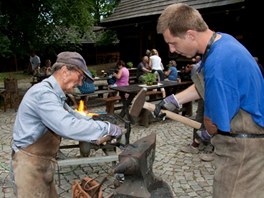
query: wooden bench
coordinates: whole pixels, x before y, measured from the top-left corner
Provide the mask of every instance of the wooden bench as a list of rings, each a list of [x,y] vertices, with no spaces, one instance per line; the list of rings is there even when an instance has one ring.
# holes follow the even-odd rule
[[[122,98],[118,95],[116,96],[114,96],[106,98],[101,98],[100,100],[104,101],[106,104],[106,112],[109,114],[114,114],[114,111],[118,109],[122,108],[122,104],[119,103],[119,102],[121,99]],[[150,97],[146,100],[149,101],[154,101],[158,99],[162,98],[162,93],[163,92],[159,91],[151,90],[153,91],[147,91],[145,95]],[[117,104],[121,104],[120,105],[117,106]]]
[[[103,98],[105,93],[106,94],[117,92],[116,91],[109,89],[104,89],[102,90],[95,90],[95,92],[87,94],[78,94],[80,95],[84,95],[82,96],[86,95],[92,97],[90,96],[95,96],[99,98]]]
[[[104,83],[99,83],[101,84],[95,84],[96,90],[97,91],[104,90],[108,90],[108,85]]]
[[[117,102],[121,100],[121,98],[118,94],[117,96],[113,96],[106,98],[101,98],[100,100],[104,101],[106,104],[106,112],[109,114],[114,114],[115,108],[115,104],[119,103]]]
[[[136,84],[137,82],[137,76],[130,76],[129,79],[129,84]]]
[[[162,99],[162,91],[156,90],[150,90],[152,91],[148,91],[145,93],[147,94],[145,95],[150,97],[146,100],[149,102],[158,100]]]
[[[95,92],[86,94],[78,94],[80,93],[72,94],[67,94],[70,100],[71,101],[67,101],[71,103],[72,101],[75,104],[79,104],[79,101],[83,98],[85,99],[83,99],[85,103],[86,104],[87,104],[90,97],[102,98],[102,99],[104,98],[104,94],[115,93],[116,91],[108,89],[106,90],[96,90]]]

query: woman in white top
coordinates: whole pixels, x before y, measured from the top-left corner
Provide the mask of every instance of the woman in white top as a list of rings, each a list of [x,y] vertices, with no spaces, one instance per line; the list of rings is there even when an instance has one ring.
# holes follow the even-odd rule
[[[157,73],[158,77],[158,81],[164,81],[165,78],[163,70],[164,70],[164,69],[161,58],[160,57],[157,50],[156,49],[152,49],[151,51],[151,55],[149,59],[149,66],[151,67],[152,71],[152,73]],[[164,88],[161,88],[162,96],[164,98],[166,97],[166,93]]]
[[[164,70],[161,59],[159,55],[157,50],[156,49],[152,49],[151,52],[150,60],[149,61],[149,65],[151,68],[153,73],[158,72],[160,80],[161,81],[165,80],[164,79],[164,74],[163,70]]]

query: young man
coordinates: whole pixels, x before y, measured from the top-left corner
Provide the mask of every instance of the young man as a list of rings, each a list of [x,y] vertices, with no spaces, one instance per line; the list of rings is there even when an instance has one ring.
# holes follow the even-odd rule
[[[96,121],[90,117],[82,115],[70,108],[65,101],[66,97],[65,93],[72,92],[75,86],[82,85],[82,81],[85,79],[91,83],[92,79],[88,72],[85,61],[81,55],[75,52],[63,52],[58,54],[57,59],[52,68],[52,75],[48,78],[33,86],[29,89],[23,98],[18,110],[13,130],[12,156],[10,173],[14,186],[16,197],[25,197],[30,198],[43,197],[58,198],[54,183],[53,178],[57,164],[56,163],[55,156],[59,149],[61,137],[75,140],[88,142],[95,141],[106,135],[117,137],[121,136],[122,132],[119,127],[108,122]]]
[[[194,84],[185,90],[175,95],[171,95],[164,99],[161,103],[156,106],[155,115],[158,116],[161,108],[162,107],[172,110],[187,102],[203,98],[204,100],[204,122],[206,129],[202,135],[204,139],[212,137],[211,142],[214,146],[216,171],[214,176],[213,193],[214,198],[226,197],[231,198],[252,197],[256,198],[263,197],[264,187],[264,105],[261,104],[264,99],[264,81],[257,63],[247,49],[233,37],[227,34],[213,31],[209,28],[198,11],[188,5],[179,3],[167,7],[158,19],[157,31],[163,35],[165,41],[168,45],[171,53],[175,52],[192,59],[196,54],[202,54],[202,62],[193,79]]]

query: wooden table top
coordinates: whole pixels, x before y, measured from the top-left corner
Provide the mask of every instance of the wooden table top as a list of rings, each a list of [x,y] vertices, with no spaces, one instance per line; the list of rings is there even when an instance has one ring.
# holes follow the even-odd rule
[[[185,85],[190,85],[194,82],[191,81],[181,82],[180,83],[175,81],[162,81],[157,85],[147,86],[143,84],[134,84],[126,86],[122,86],[112,87],[109,88],[120,92],[131,93],[138,93],[143,87],[148,89],[148,90],[161,88],[170,87]]]

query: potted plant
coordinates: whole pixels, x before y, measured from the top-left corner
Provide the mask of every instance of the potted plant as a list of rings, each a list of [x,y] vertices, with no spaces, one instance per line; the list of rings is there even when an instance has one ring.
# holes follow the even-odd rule
[[[142,78],[144,83],[147,85],[152,85],[157,84],[157,78],[156,74],[152,73],[146,73],[142,76],[144,77]]]
[[[127,64],[126,64],[128,68],[132,68],[133,67],[133,63],[131,62],[127,62]]]

